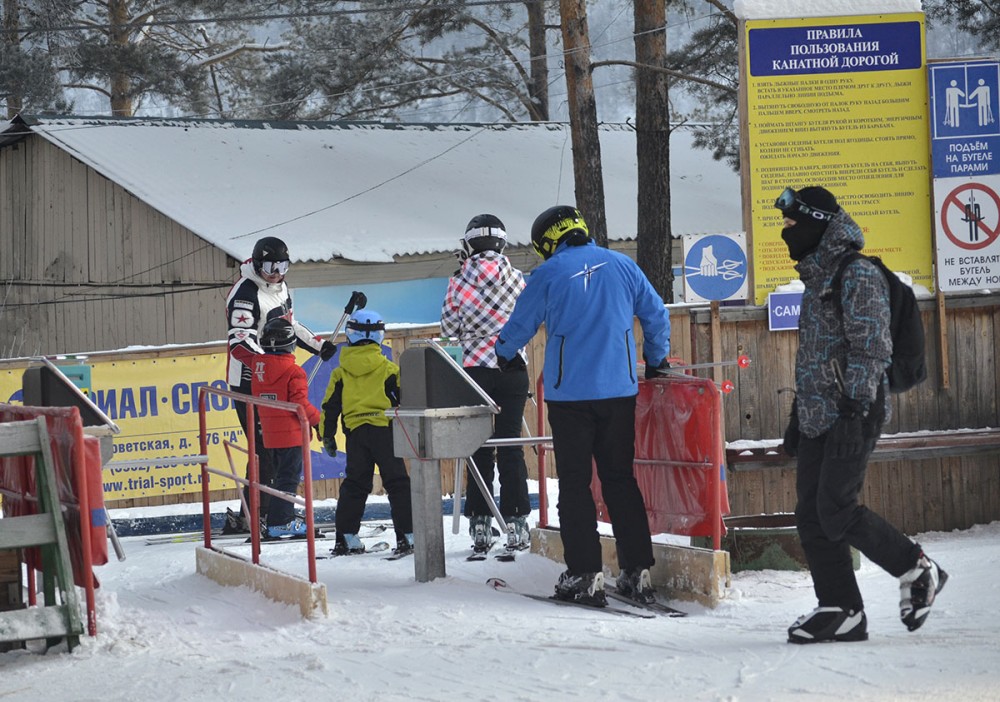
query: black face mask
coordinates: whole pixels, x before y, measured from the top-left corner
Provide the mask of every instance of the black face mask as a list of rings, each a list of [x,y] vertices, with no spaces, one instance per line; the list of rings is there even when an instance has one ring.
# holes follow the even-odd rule
[[[805,220],[783,229],[781,236],[789,251],[790,258],[797,262],[802,260],[816,249],[819,245],[826,227],[826,222],[816,222],[809,220]]]

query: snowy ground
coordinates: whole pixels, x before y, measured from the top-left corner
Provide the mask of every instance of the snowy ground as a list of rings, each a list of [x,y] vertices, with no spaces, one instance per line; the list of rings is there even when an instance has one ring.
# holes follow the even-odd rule
[[[0,700],[92,701],[141,700],[350,700],[354,702],[412,700],[653,700],[746,702],[760,700],[926,700],[930,702],[1000,700],[1000,578],[1000,522],[960,532],[922,534],[918,539],[952,576],[923,629],[910,634],[897,618],[897,582],[863,558],[859,574],[869,619],[868,643],[797,646],[784,643],[788,624],[815,605],[809,579],[805,572],[764,571],[735,574],[728,599],[715,610],[677,601],[691,615],[683,619],[640,620],[552,605],[494,591],[485,585],[487,577],[500,576],[520,590],[549,594],[562,566],[534,554],[522,554],[515,563],[466,562],[468,535],[451,533],[451,517],[445,517],[447,578],[416,584],[412,558],[389,563],[376,554],[318,561],[318,574],[329,590],[330,617],[303,622],[296,608],[273,603],[247,589],[222,587],[194,573],[194,544],[147,545],[144,536],[123,539],[128,559],[98,568],[98,637],[86,637],[71,655],[61,646],[44,655],[21,650],[0,655]],[[305,574],[305,544],[265,546],[264,562],[284,570]]]

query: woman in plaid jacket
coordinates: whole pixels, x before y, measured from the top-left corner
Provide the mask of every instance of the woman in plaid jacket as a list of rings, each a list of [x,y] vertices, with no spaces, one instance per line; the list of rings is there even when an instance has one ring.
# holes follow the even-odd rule
[[[493,214],[481,214],[470,220],[462,241],[462,266],[450,280],[442,309],[441,327],[443,335],[457,338],[462,345],[464,369],[502,409],[495,419],[493,438],[520,437],[524,407],[528,397],[529,381],[523,351],[514,367],[502,372],[499,368],[494,347],[497,334],[506,322],[525,283],[523,274],[502,254],[507,238],[503,223]],[[522,446],[498,447],[482,447],[474,454],[473,459],[488,486],[493,484],[495,459],[500,481],[500,513],[508,523],[514,526],[513,538],[508,539],[508,549],[527,549],[530,539],[526,517],[530,512],[526,469]],[[474,551],[481,554],[492,548],[491,509],[478,488],[470,487],[467,491],[465,514],[469,519]],[[467,476],[467,487],[475,483]]]

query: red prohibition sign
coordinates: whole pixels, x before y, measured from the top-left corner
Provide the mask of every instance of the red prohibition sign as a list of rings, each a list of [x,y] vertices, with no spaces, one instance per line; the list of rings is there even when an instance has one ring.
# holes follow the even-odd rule
[[[941,210],[941,222],[943,230],[949,239],[960,248],[968,250],[976,250],[984,248],[993,243],[1000,233],[1000,197],[991,189],[980,183],[968,183],[954,189],[944,200]],[[979,214],[978,205],[971,204],[974,196],[980,193],[985,194],[994,204],[998,217],[992,229],[983,219]],[[960,208],[960,221],[967,223],[969,227],[969,236],[963,239],[957,237],[949,225],[949,214],[952,207]],[[970,204],[963,203],[958,196],[965,191],[975,191],[970,194]]]

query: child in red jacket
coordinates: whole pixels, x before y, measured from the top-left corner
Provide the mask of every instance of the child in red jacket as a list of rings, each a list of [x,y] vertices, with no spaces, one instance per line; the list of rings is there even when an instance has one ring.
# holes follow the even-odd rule
[[[262,331],[260,344],[265,353],[256,355],[252,363],[252,395],[261,398],[296,403],[304,408],[310,425],[316,427],[320,421],[320,412],[308,401],[308,381],[304,370],[297,364],[293,353],[297,342],[295,331],[291,323],[282,317],[267,321]],[[303,467],[302,432],[297,415],[286,410],[257,406],[265,449],[269,451],[274,469],[270,487],[294,495],[297,490]],[[273,498],[269,500],[266,518],[267,538],[306,537],[307,527],[302,518],[296,517],[293,502]]]

